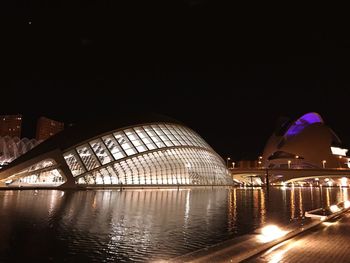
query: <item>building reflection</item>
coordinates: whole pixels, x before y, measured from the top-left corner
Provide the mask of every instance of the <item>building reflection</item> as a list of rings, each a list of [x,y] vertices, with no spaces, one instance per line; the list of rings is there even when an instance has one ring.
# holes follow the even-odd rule
[[[295,218],[295,187],[292,187],[291,189],[290,196],[291,194],[290,199],[290,207],[291,219]]]
[[[328,186],[326,189],[326,205],[327,207],[331,205],[330,198],[330,189]]]
[[[177,254],[192,251],[197,244],[193,240],[193,235],[204,245],[213,239],[212,233],[222,232],[226,225],[226,210],[222,208],[227,206],[228,201],[226,191],[222,189],[217,190],[213,189],[193,190],[159,190],[107,191],[100,191],[82,192],[74,194],[72,199],[67,206],[67,211],[64,217],[64,225],[70,225],[70,222],[75,222],[73,231],[84,235],[87,240],[98,240],[101,236],[108,237],[108,247],[111,254],[116,253],[127,256],[131,248],[137,248],[139,256],[147,252],[159,257],[160,250],[164,258]],[[76,206],[80,203],[80,209],[70,213],[69,207]],[[86,199],[82,202],[82,195]],[[233,194],[233,200],[237,195]],[[77,239],[70,242],[78,242]]]
[[[62,253],[79,253],[91,261],[98,261],[102,258],[113,262],[130,261],[148,261],[166,259],[212,245],[233,237],[251,232],[269,222],[286,223],[291,218],[302,216],[305,210],[318,208],[320,197],[307,191],[315,191],[319,189],[301,188],[296,187],[283,189],[271,188],[268,195],[265,188],[196,189],[172,190],[134,190],[130,191],[108,190],[73,191],[0,191],[0,255],[9,244],[25,242],[29,246],[28,251],[34,255],[41,255],[45,250],[54,255],[56,262],[64,262],[64,258],[60,258]],[[324,203],[332,204],[336,201],[348,200],[348,188],[323,188]],[[25,241],[21,241],[25,235]]]
[[[242,231],[246,230],[247,220],[249,220],[252,225],[257,227],[261,225],[266,223],[266,196],[265,189],[261,188],[232,188],[228,193],[228,205],[227,207],[228,211],[228,231],[235,233],[244,232]]]
[[[235,188],[234,188],[229,191],[228,192],[228,230],[231,231],[235,226],[237,218],[237,191],[239,191]]]
[[[341,192],[342,194],[342,201],[348,201],[348,188],[347,187],[343,187]]]
[[[310,195],[311,207],[314,207],[314,186],[313,188],[311,184],[310,191]]]
[[[261,224],[265,224],[266,222],[266,206],[265,195],[265,191],[263,189],[259,189],[260,195],[260,220]]]
[[[303,217],[304,213],[303,200],[302,193],[302,189],[303,188],[299,187],[299,216],[302,217]]]

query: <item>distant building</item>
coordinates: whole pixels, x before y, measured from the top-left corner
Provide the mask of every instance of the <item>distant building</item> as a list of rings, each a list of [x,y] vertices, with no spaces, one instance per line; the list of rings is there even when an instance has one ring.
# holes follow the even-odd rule
[[[64,123],[49,119],[49,118],[44,117],[40,117],[38,120],[37,125],[36,136],[36,140],[40,141],[45,140],[64,129]]]
[[[331,128],[326,125],[320,115],[314,112],[309,112],[298,119],[285,124],[277,129],[270,138],[265,147],[262,160],[263,167],[272,168],[322,168],[349,168],[349,159],[346,155],[348,149],[341,148],[342,144],[339,138]]]
[[[39,144],[39,141],[38,141],[34,139],[23,138],[21,139],[17,137],[11,137],[7,135],[7,136],[2,137],[1,135],[0,138],[0,168],[10,163],[17,158],[33,148]]]
[[[22,116],[23,115],[18,114],[16,115],[0,115],[0,136],[5,137],[3,136],[17,137],[21,137]]]

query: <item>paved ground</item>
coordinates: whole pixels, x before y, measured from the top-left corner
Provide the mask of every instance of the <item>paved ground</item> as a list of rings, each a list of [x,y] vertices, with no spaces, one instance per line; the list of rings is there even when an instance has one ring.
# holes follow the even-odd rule
[[[329,222],[322,223],[323,226],[319,227],[304,234],[291,239],[281,244],[277,245],[266,252],[244,262],[269,262],[273,263],[280,262],[299,262],[297,263],[306,262],[318,263],[325,262],[333,262],[337,263],[344,262],[350,262],[350,214],[349,212],[340,218],[340,219]]]

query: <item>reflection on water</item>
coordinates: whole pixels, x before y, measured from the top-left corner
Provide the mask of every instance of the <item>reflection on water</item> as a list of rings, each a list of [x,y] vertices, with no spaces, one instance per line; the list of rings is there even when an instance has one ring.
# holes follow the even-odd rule
[[[86,262],[147,261],[169,258],[212,245],[230,238],[250,232],[264,224],[272,222],[287,223],[303,215],[305,211],[348,199],[348,188],[343,188],[293,187],[291,188],[271,188],[269,192],[260,188],[236,188],[177,190],[154,190],[126,191],[106,190],[66,192],[56,190],[30,191],[0,191],[0,262],[14,260],[34,260],[64,262],[82,261]]]

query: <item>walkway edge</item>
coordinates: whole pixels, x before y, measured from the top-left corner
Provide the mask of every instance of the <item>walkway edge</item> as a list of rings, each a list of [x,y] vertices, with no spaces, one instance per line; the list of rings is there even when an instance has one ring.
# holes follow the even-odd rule
[[[257,240],[258,235],[254,235],[250,234],[240,237],[229,240],[214,246],[198,250],[190,253],[170,260],[170,262],[197,262],[240,262],[250,258],[267,250],[280,243],[281,243],[298,235],[319,225],[325,221],[337,217],[341,215],[350,209],[348,208],[327,216],[324,221],[320,220],[314,219],[308,224],[300,227],[290,232],[284,236],[280,238],[270,242],[266,243],[258,243]]]

